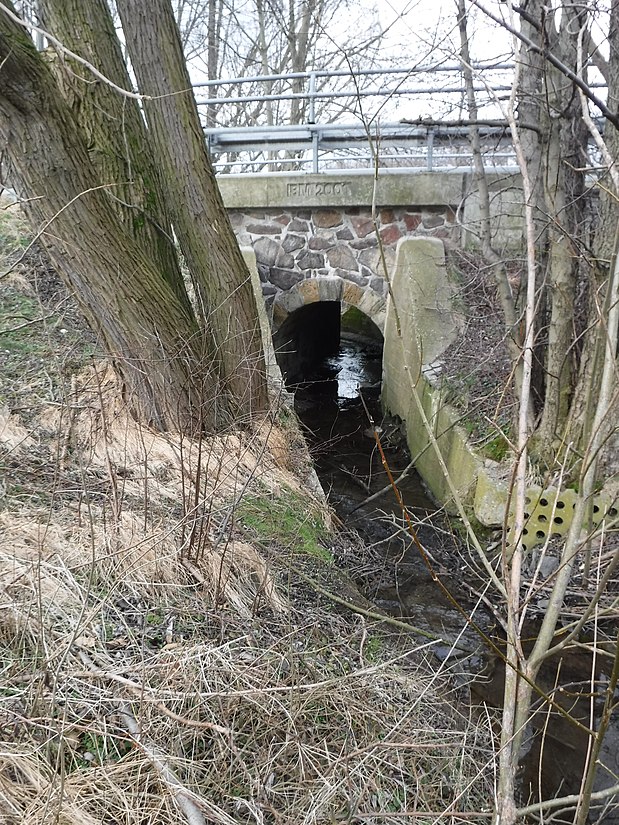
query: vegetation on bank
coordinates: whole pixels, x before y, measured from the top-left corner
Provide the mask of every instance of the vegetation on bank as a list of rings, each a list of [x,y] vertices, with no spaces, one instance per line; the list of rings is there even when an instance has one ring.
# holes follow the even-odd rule
[[[450,694],[453,688],[432,657],[432,642],[406,634],[397,639],[378,624],[335,605],[308,585],[307,570],[323,581],[336,577],[344,539],[333,533],[325,503],[307,493],[308,458],[288,410],[274,411],[254,426],[195,441],[137,426],[125,407],[115,380],[74,310],[71,298],[37,256],[29,255],[0,281],[0,347],[7,356],[1,375],[0,458],[3,487],[0,502],[0,662],[0,818],[9,825],[40,822],[91,823],[376,823],[413,811],[420,821],[465,822],[470,811],[488,812],[491,806],[493,753],[490,729]],[[348,537],[345,556],[350,559],[365,552]]]

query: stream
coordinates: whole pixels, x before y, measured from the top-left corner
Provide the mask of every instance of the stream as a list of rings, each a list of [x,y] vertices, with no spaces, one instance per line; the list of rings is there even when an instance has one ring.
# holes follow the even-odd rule
[[[437,586],[404,526],[400,508],[391,489],[375,500],[366,500],[389,485],[371,423],[376,424],[388,466],[396,480],[411,462],[399,426],[381,421],[380,392],[382,349],[376,341],[342,337],[339,353],[325,357],[295,388],[295,408],[304,427],[319,477],[340,520],[362,536],[373,561],[358,582],[364,593],[385,611],[448,640],[457,640],[457,650],[448,643],[433,646],[436,657],[457,684],[466,685],[469,701],[480,708],[485,704],[499,709],[502,701],[504,674],[501,660],[488,654],[474,631],[466,626],[464,618]],[[541,776],[539,770],[541,736],[536,737],[520,777],[524,798],[545,798],[578,793],[587,737],[557,714],[541,712],[535,726],[544,729]],[[453,527],[430,500],[414,468],[397,484],[420,540],[441,580],[462,606],[469,610],[476,604],[474,595],[465,585],[467,552]],[[561,667],[561,689],[554,695],[584,723],[588,724],[589,702],[577,695],[590,689],[590,656],[572,653]],[[606,738],[600,758],[619,777],[619,731],[617,722]],[[500,645],[500,634],[490,610],[479,606],[475,613],[476,623]],[[545,690],[555,688],[556,665],[551,664],[539,676]],[[619,825],[619,814],[611,812],[589,821]],[[598,776],[596,790],[618,781]]]

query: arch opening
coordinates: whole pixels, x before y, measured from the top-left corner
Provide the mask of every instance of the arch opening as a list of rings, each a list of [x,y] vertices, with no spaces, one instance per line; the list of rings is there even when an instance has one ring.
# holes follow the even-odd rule
[[[341,301],[319,301],[300,307],[289,314],[272,337],[277,359],[288,389],[295,390],[302,386],[306,388],[313,386],[321,395],[333,393],[334,398],[352,399],[358,396],[360,388],[380,390],[381,380],[383,337],[381,330],[371,318],[356,307]]]
[[[315,372],[328,356],[337,354],[340,344],[341,320],[341,303],[337,301],[322,301],[305,305],[290,313],[273,336],[273,341],[277,360],[287,387],[291,388],[302,382],[312,380]]]

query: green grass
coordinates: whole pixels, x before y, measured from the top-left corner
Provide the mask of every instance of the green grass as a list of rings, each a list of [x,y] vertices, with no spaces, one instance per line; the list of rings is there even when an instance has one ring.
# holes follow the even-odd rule
[[[12,387],[24,381],[29,373],[33,373],[34,383],[40,378],[42,364],[47,365],[54,354],[41,323],[34,323],[24,326],[40,317],[41,309],[36,299],[14,289],[4,288],[0,290],[0,352],[3,364],[0,394],[0,402],[7,403],[7,395]]]
[[[29,244],[32,238],[32,232],[25,217],[15,205],[9,205],[3,199],[0,209],[0,255],[3,265],[6,264],[7,260],[19,252],[24,250]]]
[[[251,531],[259,542],[279,545],[301,554],[312,556],[328,563],[333,561],[332,553],[324,546],[327,540],[327,531],[320,513],[309,509],[307,500],[288,488],[284,487],[281,494],[275,498],[267,493],[263,495],[248,495],[239,504],[236,514],[238,521]]]

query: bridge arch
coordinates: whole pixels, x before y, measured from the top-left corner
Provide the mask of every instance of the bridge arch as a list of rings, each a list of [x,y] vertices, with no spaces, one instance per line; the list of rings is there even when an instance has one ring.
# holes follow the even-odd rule
[[[380,342],[381,350],[384,336],[386,305],[385,299],[369,289],[365,289],[339,276],[312,277],[295,285],[275,298],[272,308],[272,321],[273,343],[278,363],[287,385],[292,386],[309,379],[327,356],[334,355],[339,351],[341,339],[350,336],[351,332]]]
[[[328,276],[316,276],[302,281],[275,296],[271,309],[271,321],[273,333],[277,333],[288,317],[294,312],[305,306],[320,302],[340,302],[341,312],[343,315],[349,307],[353,306],[369,318],[383,335],[385,330],[386,304],[385,298],[369,288],[365,288],[339,276],[332,275]]]

